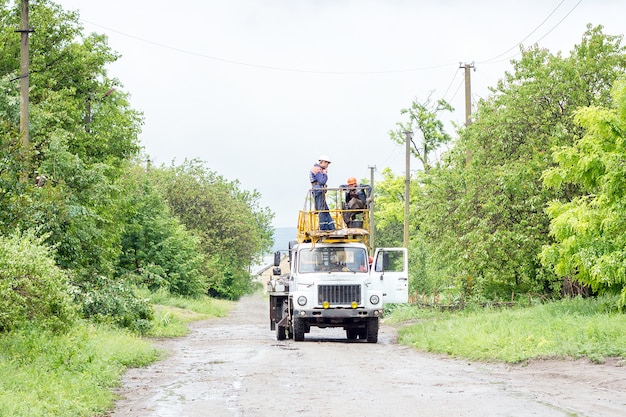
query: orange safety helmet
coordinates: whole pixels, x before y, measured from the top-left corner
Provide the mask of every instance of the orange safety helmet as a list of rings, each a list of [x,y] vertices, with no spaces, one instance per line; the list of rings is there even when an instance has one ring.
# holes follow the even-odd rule
[[[347,184],[350,185],[356,185],[357,181],[355,177],[349,177],[347,181]]]

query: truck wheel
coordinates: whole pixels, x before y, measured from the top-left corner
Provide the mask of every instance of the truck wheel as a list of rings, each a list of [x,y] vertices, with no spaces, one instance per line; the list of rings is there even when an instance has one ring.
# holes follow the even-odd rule
[[[304,335],[306,331],[306,324],[304,320],[298,317],[294,318],[293,327],[294,331],[293,336],[294,341],[303,341],[304,339]]]
[[[353,340],[357,339],[358,333],[358,329],[351,328],[346,330],[347,339],[352,340]]]
[[[378,317],[369,317],[367,323],[367,342],[370,343],[377,343],[378,337],[379,324],[379,320]]]
[[[276,325],[276,339],[279,341],[281,341],[286,339],[286,328],[281,326]]]

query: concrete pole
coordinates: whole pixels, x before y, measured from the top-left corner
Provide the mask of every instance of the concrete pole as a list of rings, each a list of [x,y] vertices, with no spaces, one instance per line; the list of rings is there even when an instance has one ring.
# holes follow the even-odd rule
[[[470,69],[475,69],[473,61],[471,64],[460,64],[460,68],[464,68],[465,78],[465,105],[466,123],[466,127],[471,125],[471,84]]]
[[[31,31],[29,28],[29,0],[21,0],[21,28],[17,31],[21,34],[20,49],[21,54],[20,69],[20,134],[25,153],[30,142],[29,131],[29,34]]]
[[[410,177],[411,179],[410,170],[410,143],[413,133],[412,131],[405,131],[406,140],[405,153],[405,164],[406,168],[405,181],[405,195],[404,218],[404,247],[407,248],[409,247],[409,214],[410,192]]]
[[[370,170],[370,181],[371,191],[370,193],[371,201],[369,204],[370,229],[369,242],[369,248],[372,257],[374,254],[375,247],[374,238],[375,232],[374,209],[374,203],[375,205],[374,196],[374,172],[377,166],[367,166]]]

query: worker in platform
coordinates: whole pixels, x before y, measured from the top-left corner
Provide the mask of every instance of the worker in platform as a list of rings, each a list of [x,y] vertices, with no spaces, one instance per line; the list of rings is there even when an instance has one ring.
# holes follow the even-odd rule
[[[335,230],[335,226],[332,218],[328,210],[329,210],[325,197],[328,178],[327,172],[329,164],[331,163],[330,158],[326,155],[321,155],[311,169],[309,175],[309,179],[311,184],[312,192],[315,203],[315,208],[319,213],[319,230]]]
[[[345,201],[343,204],[344,213],[343,214],[344,221],[348,227],[352,227],[359,213],[359,210],[363,210],[367,208],[370,201],[371,188],[369,185],[357,184],[357,181],[355,177],[349,177],[346,184],[339,187],[346,190]]]

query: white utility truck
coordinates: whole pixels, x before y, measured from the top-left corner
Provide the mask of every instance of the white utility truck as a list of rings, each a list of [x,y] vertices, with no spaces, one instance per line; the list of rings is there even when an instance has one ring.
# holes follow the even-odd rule
[[[281,256],[280,252],[275,253],[273,276],[267,283],[270,312],[270,329],[276,331],[276,338],[281,341],[291,337],[296,341],[303,341],[311,327],[339,327],[344,329],[348,339],[365,339],[372,344],[378,341],[379,320],[382,316],[385,303],[406,303],[408,298],[408,256],[406,248],[383,248],[373,251],[369,248],[370,208],[349,210],[343,202],[346,189],[342,188],[332,189],[325,189],[329,212],[333,220],[336,230],[319,230],[320,210],[316,210],[311,191],[305,201],[305,206],[298,216],[297,239],[288,245],[289,272],[283,274],[279,267]]]

